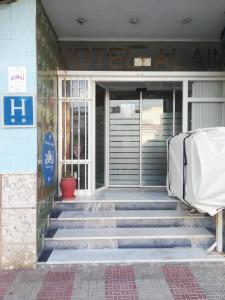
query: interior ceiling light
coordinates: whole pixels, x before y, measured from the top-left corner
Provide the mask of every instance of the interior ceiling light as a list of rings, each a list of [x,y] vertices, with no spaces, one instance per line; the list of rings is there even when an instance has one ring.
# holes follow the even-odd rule
[[[136,24],[140,22],[138,18],[130,18],[129,23],[134,24]]]
[[[182,21],[182,23],[186,25],[186,24],[190,24],[192,22],[192,18],[188,17],[186,19],[185,17]]]
[[[89,21],[88,20],[82,17],[80,17],[76,19],[77,23],[83,26],[85,24]]]

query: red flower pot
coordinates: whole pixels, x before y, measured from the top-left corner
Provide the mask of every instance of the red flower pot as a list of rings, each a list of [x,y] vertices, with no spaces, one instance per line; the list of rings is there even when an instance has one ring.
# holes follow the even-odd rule
[[[76,197],[75,195],[76,183],[76,179],[74,178],[62,178],[60,183],[60,187],[62,192],[62,198],[65,200],[71,200]]]

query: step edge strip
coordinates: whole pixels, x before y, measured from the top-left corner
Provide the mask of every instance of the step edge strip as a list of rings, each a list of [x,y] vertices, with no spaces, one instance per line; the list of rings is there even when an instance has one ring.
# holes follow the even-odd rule
[[[142,216],[137,216],[131,217],[133,216],[128,217],[120,216],[122,217],[117,216],[109,217],[71,217],[65,218],[61,217],[55,218],[50,218],[50,221],[85,221],[92,220],[96,221],[105,220],[135,220],[139,219],[150,220],[159,220],[178,219],[182,219],[186,218],[188,219],[205,218],[210,216],[194,215],[184,215],[182,216],[158,216],[154,217]]]
[[[91,236],[73,237],[54,237],[50,238],[46,237],[45,240],[46,241],[71,241],[90,240],[104,240],[119,239],[117,240],[124,239],[136,239],[134,240],[147,239],[151,240],[153,239],[157,240],[158,239],[192,239],[199,238],[197,239],[211,238],[215,238],[215,236],[210,234],[203,234],[195,235],[191,234],[193,235],[181,235],[183,236],[176,235],[172,235],[166,236],[162,235],[154,236],[147,235],[143,236],[125,236],[127,235],[121,236],[97,236],[89,237]]]
[[[153,260],[149,259],[136,260],[138,259],[132,260],[133,259],[127,260],[101,260],[89,261],[85,260],[75,261],[58,261],[54,262],[50,261],[44,262],[39,262],[36,264],[41,265],[58,265],[85,264],[120,264],[139,263],[164,263],[169,262],[173,263],[180,262],[225,262],[225,258],[224,257],[218,258],[197,258],[177,259],[158,259]]]
[[[81,200],[63,201],[56,201],[53,203],[60,204],[66,204],[87,203],[123,203],[158,203],[156,202],[163,203],[178,203],[182,201],[180,201],[175,199],[169,200],[165,199],[149,200],[142,200],[138,199],[128,200],[115,200],[111,199],[109,200]]]

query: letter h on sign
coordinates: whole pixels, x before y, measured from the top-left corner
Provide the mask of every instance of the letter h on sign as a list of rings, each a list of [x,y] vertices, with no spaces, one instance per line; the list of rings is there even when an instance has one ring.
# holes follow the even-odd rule
[[[4,96],[3,99],[3,104],[4,122],[3,126],[11,126],[9,127],[17,126],[21,127],[26,126],[32,126],[34,125],[33,104],[33,97],[31,96]]]

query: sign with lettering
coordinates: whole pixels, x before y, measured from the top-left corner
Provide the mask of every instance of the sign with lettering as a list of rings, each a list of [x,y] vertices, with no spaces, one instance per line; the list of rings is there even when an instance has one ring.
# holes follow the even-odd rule
[[[55,171],[56,156],[56,152],[54,138],[51,132],[49,130],[45,135],[45,136],[42,148],[42,170],[44,178],[44,181],[46,186],[50,186],[53,184]]]
[[[3,96],[3,126],[8,127],[29,127],[34,126],[34,103],[33,96]]]
[[[12,93],[19,93],[26,92],[27,90],[27,84],[26,71],[26,67],[8,67],[8,91]]]
[[[66,64],[67,70],[98,70],[105,71],[109,70],[122,71],[225,71],[225,51],[219,42],[146,42],[92,42],[60,41],[61,54],[61,64],[60,68],[64,69]]]

